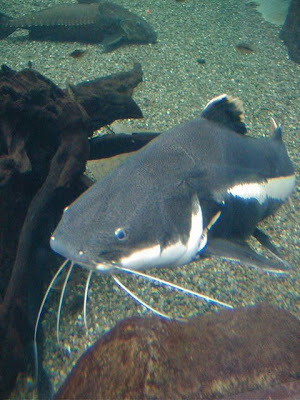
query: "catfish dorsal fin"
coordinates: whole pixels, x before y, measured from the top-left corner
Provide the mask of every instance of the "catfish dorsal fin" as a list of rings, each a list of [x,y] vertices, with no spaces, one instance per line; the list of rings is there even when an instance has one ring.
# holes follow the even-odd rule
[[[233,130],[238,133],[243,134],[247,131],[246,127],[243,121],[244,111],[242,103],[239,99],[231,97],[226,94],[223,94],[219,96],[214,98],[209,102],[201,113],[201,117],[225,126],[228,128]]]
[[[272,117],[270,118],[271,126],[270,130],[272,135],[272,139],[276,141],[282,141],[282,131],[280,126],[277,126],[277,125],[274,119]]]

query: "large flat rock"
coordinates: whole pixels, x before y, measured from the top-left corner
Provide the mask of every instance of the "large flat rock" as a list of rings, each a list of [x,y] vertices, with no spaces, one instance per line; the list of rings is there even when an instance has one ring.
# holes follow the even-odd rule
[[[60,399],[205,399],[216,399],[254,390],[267,389],[289,382],[300,376],[300,321],[286,311],[270,306],[261,305],[254,307],[231,310],[223,310],[219,313],[194,317],[186,323],[164,320],[157,317],[134,317],[121,322],[83,354],[55,398]]]

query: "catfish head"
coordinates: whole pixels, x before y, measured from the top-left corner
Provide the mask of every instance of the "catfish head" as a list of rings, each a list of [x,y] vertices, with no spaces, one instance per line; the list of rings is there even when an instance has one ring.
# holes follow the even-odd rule
[[[132,13],[132,17],[124,19],[120,22],[121,29],[125,32],[126,40],[130,42],[143,43],[155,43],[157,39],[157,34],[146,20]]]
[[[114,272],[114,265],[134,270],[142,270],[154,267],[166,267],[186,264],[192,260],[201,247],[205,245],[206,238],[203,234],[203,216],[197,194],[174,173],[172,179],[163,172],[167,164],[173,168],[180,160],[180,155],[175,152],[173,162],[169,159],[160,158],[160,162],[153,162],[152,146],[142,150],[120,165],[102,180],[96,183],[65,210],[62,218],[51,239],[50,243],[53,250],[68,259],[90,270],[97,270],[103,272]],[[182,163],[184,168],[184,155],[182,155]]]

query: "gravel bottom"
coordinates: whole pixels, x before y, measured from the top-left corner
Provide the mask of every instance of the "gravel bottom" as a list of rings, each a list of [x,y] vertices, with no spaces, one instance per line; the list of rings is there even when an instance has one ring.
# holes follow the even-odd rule
[[[16,70],[25,68],[30,60],[34,68],[62,87],[68,82],[76,83],[112,73],[131,69],[134,62],[141,62],[144,73],[144,82],[134,91],[134,98],[144,112],[144,119],[138,121],[130,120],[122,122],[136,129],[148,129],[161,131],[198,115],[208,101],[215,96],[225,92],[242,99],[245,109],[245,120],[251,135],[260,136],[269,135],[269,117],[273,116],[283,127],[284,139],[296,169],[299,174],[300,66],[289,60],[286,48],[278,37],[280,29],[266,22],[248,1],[188,0],[184,2],[151,0],[132,0],[128,2],[119,0],[118,3],[147,18],[158,33],[158,43],[154,45],[139,45],[123,47],[111,53],[104,53],[101,45],[28,41],[20,30],[5,40],[0,41],[1,62]],[[203,260],[170,271],[150,271],[155,275],[231,304],[235,307],[256,304],[263,301],[271,303],[288,310],[300,319],[299,222],[299,186],[292,196],[293,205],[285,204],[276,215],[262,225],[263,230],[268,233],[292,267],[291,273],[286,276],[276,276],[222,260]],[[82,305],[86,273],[78,269],[73,275],[67,289],[62,311],[60,335],[61,347],[57,346],[55,330],[59,291],[54,289],[49,298],[42,323],[45,337],[44,354],[44,367],[56,392],[82,352],[119,321],[132,315],[143,315],[146,311],[129,298],[106,276],[93,276],[90,286],[88,308],[88,335],[85,330],[83,322]],[[123,283],[152,306],[175,317],[187,317],[219,308],[152,284],[133,276],[121,277]],[[0,10],[12,16],[18,16],[62,2],[27,0],[4,0]],[[235,47],[240,41],[252,45],[255,50],[252,54],[244,54],[237,51]],[[23,385],[27,378],[20,377],[20,392],[12,397],[34,397],[34,393],[25,391]],[[86,53],[82,59],[73,59],[68,55],[76,49],[85,49]],[[205,59],[205,64],[198,63],[197,59]]]

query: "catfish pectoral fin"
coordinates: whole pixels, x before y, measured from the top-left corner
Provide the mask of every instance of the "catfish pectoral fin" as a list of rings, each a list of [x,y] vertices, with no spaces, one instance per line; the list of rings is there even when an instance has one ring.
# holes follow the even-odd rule
[[[280,254],[278,250],[272,243],[268,235],[261,231],[260,229],[256,228],[253,233],[252,236],[256,238],[256,239],[262,246],[266,248],[274,255],[280,258]]]
[[[264,271],[279,274],[288,273],[288,263],[281,261],[274,261],[267,258],[255,252],[246,242],[238,241],[212,238],[214,239],[209,239],[208,243],[203,252],[203,256],[215,256],[224,258],[230,260],[234,261],[238,261],[242,263],[253,267],[258,268]]]
[[[260,229],[256,228],[251,236],[255,237],[258,242],[269,251],[276,258],[283,264],[288,268],[289,268],[289,264],[284,260],[281,257],[281,255],[279,251],[276,246],[272,243],[268,235],[261,231]]]
[[[104,52],[108,52],[113,50],[122,44],[124,40],[124,36],[119,34],[114,34],[116,35],[106,35],[102,42],[100,43],[102,44],[104,48]]]

